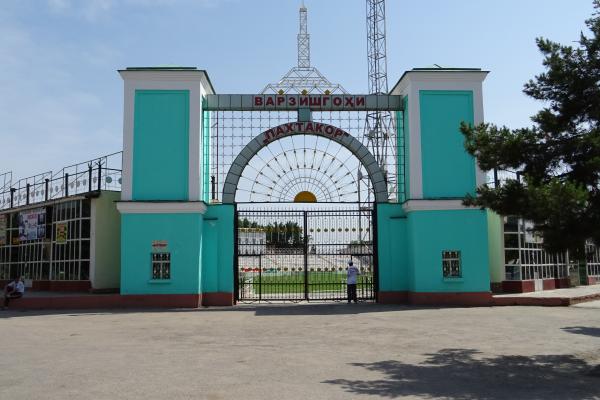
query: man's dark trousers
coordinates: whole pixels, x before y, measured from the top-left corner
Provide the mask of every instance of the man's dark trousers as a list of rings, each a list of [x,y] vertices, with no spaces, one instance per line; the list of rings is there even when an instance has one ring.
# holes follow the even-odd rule
[[[348,284],[347,287],[347,292],[348,302],[354,301],[356,304],[357,300],[357,285],[355,284]]]

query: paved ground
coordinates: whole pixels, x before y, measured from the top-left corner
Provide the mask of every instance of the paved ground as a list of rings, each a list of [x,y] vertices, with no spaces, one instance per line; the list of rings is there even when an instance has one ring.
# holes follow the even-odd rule
[[[6,311],[0,315],[3,354],[0,358],[0,399],[346,399],[369,398],[532,399],[600,399],[600,301],[571,307],[544,308],[522,307],[422,309],[368,304],[243,306],[237,308],[184,311],[62,313]]]

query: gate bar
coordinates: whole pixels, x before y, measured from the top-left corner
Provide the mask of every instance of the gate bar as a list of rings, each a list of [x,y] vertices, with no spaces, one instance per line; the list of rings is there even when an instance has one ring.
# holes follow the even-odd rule
[[[235,292],[234,297],[234,304],[240,300],[239,291],[240,293],[239,274],[238,268],[239,266],[238,259],[239,255],[238,234],[239,222],[238,224],[239,216],[237,208],[237,204],[234,203],[234,227],[233,225],[234,233],[234,260],[233,265],[234,271]]]
[[[303,216],[304,248],[304,273],[305,277],[304,281],[305,285],[305,299],[308,303],[309,299],[309,287],[308,278],[309,280],[308,271],[308,235],[307,226],[308,228],[307,219],[307,212],[305,209],[303,212]]]

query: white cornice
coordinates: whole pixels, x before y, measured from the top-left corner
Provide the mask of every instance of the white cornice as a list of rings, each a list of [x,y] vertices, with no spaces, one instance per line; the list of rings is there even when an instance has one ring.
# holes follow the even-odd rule
[[[422,211],[445,210],[461,210],[470,209],[472,210],[477,208],[466,206],[462,204],[462,200],[409,200],[403,204],[403,208],[405,212]]]
[[[215,94],[215,93],[209,78],[206,72],[202,70],[118,70],[119,73],[124,81],[129,82],[139,81],[152,82],[184,82],[193,83],[200,82],[207,94]]]
[[[207,208],[204,202],[153,202],[133,201],[131,202],[116,202],[117,209],[122,214],[159,214],[182,213],[195,213],[204,214]]]
[[[424,71],[420,70],[413,70],[405,72],[390,93],[395,94],[402,93],[409,84],[411,82],[446,82],[481,83],[484,81],[489,71],[469,70],[454,70],[456,71],[442,70],[438,71],[434,70],[428,70]]]

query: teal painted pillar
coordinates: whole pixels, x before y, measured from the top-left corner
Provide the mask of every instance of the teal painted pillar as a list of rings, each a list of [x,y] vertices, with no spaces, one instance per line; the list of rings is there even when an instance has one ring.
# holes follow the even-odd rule
[[[234,299],[234,205],[209,205],[203,219],[202,256],[202,280],[201,285],[203,296],[203,305],[233,305]]]
[[[206,212],[203,164],[203,147],[205,138],[202,134],[202,95],[214,93],[206,72],[191,68],[129,68],[119,71],[124,81],[124,134],[122,198],[117,207],[121,214],[121,294],[138,297],[147,304],[197,307],[201,301],[203,216]]]
[[[381,210],[378,221],[393,239],[394,252],[402,250],[405,254],[395,256],[397,261],[388,263],[380,250],[381,298],[393,301],[403,300],[423,304],[490,304],[490,294],[488,220],[487,212],[463,206],[462,199],[467,193],[472,194],[486,179],[485,174],[479,170],[475,159],[464,150],[464,140],[459,130],[460,122],[475,124],[483,122],[482,83],[488,73],[479,69],[437,69],[414,69],[405,73],[391,93],[404,96],[405,111],[400,119],[402,126],[398,132],[404,146],[402,155],[406,162],[404,182],[405,186],[401,212],[395,211],[386,216]],[[394,273],[387,272],[385,264],[396,265]],[[379,237],[385,233],[380,228]],[[407,266],[399,269],[398,264]]]

